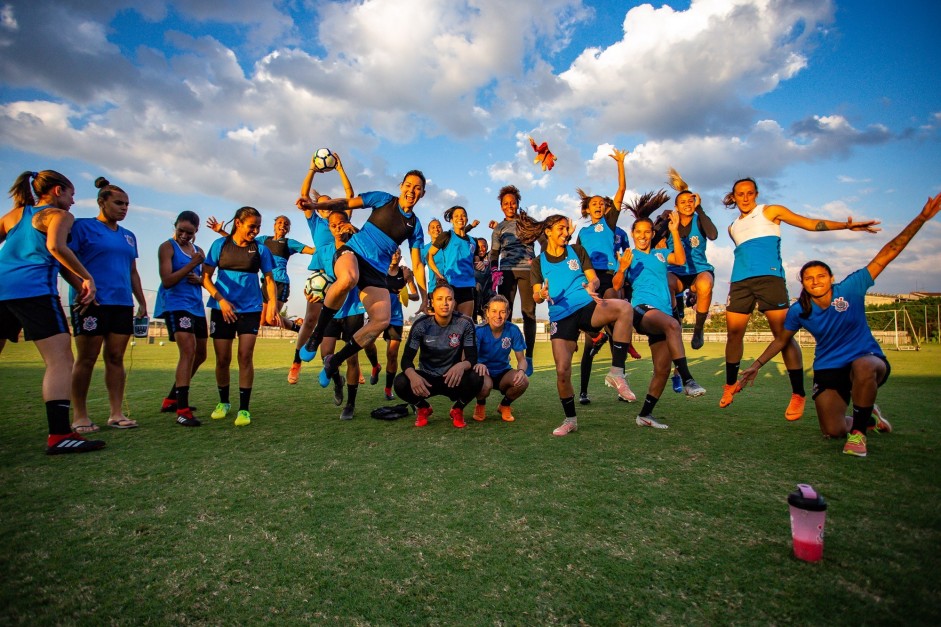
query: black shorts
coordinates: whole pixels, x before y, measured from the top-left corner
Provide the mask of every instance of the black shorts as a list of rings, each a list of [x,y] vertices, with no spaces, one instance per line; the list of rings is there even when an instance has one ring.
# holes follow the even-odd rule
[[[208,337],[208,331],[207,322],[205,316],[198,316],[190,312],[184,311],[170,311],[164,313],[162,317],[164,320],[168,331],[169,341],[174,342],[176,333],[183,333],[194,334],[197,339],[204,339]]]
[[[600,283],[597,291],[598,295],[603,297],[606,291],[613,288],[613,274],[611,271],[603,270],[595,270]]]
[[[401,341],[403,336],[403,325],[389,325],[383,332],[383,339],[387,341],[393,340],[397,341]]]
[[[651,334],[646,331],[643,324],[643,318],[646,313],[657,308],[652,307],[648,305],[640,304],[633,307],[633,325],[634,331],[647,336],[649,346],[666,339],[666,335],[661,333]]]
[[[133,335],[133,318],[134,310],[133,306],[105,305],[91,305],[82,313],[78,313],[76,306],[71,306],[71,319],[74,336],[103,336],[108,334]]]
[[[337,249],[333,258],[334,264],[339,257],[345,254],[352,254],[356,257],[359,273],[359,280],[356,286],[361,290],[370,287],[380,287],[387,290],[386,276],[386,272],[381,272],[376,269],[349,247],[345,245]]]
[[[275,281],[276,291],[276,297],[279,302],[287,302],[290,295],[290,283],[286,282],[279,282]],[[268,295],[266,285],[266,281],[263,277],[261,281],[261,289],[263,298],[263,302],[268,303]]]
[[[22,330],[27,341],[37,341],[60,334],[69,332],[65,314],[58,295],[47,295],[0,301],[0,339],[6,339],[14,342],[18,341],[20,331]]]
[[[678,281],[679,287],[678,291],[682,291],[690,289],[693,284],[700,273],[695,274],[675,275]],[[707,273],[713,277],[713,283],[714,281],[714,271],[702,271]]]
[[[223,317],[221,310],[216,309],[212,309],[210,316],[210,327],[209,334],[213,339],[228,340],[232,340],[238,335],[248,334],[257,335],[260,327],[261,319],[261,312],[249,312],[237,314],[237,320],[232,323],[226,322]]]
[[[748,315],[752,313],[756,304],[761,312],[785,309],[789,308],[789,298],[785,279],[777,276],[753,277],[731,283],[729,296],[726,311]]]
[[[364,326],[365,314],[356,314],[358,315],[349,316],[342,318],[333,318],[328,324],[323,334],[324,337],[335,338],[347,342],[351,341],[355,333]]]
[[[476,298],[476,287],[456,287],[452,286],[454,293],[454,299],[456,306],[467,302],[474,302]]]
[[[819,394],[829,389],[835,390],[848,405],[850,405],[852,384],[850,375],[852,368],[852,363],[839,368],[814,370],[812,398],[816,399]],[[888,379],[891,372],[891,365],[884,356],[874,355],[882,360],[886,365],[885,376],[877,383],[880,388]]]
[[[593,327],[591,324],[591,319],[597,304],[593,301],[575,312],[564,318],[558,321],[550,322],[550,340],[559,339],[570,341],[577,341],[580,331],[585,331],[595,335],[600,331],[600,327]]]

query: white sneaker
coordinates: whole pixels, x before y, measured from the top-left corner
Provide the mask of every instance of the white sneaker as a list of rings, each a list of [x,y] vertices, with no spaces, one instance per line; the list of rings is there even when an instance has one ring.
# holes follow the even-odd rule
[[[638,426],[645,427],[650,427],[658,429],[668,429],[668,425],[659,422],[652,416],[640,417],[642,416],[637,416],[635,421]]]
[[[578,423],[566,420],[563,424],[556,428],[552,433],[553,436],[564,436],[572,432],[577,431],[577,424]]]
[[[691,379],[685,383],[684,387],[685,393],[687,397],[698,397],[706,394],[706,390],[701,386],[693,379]]]
[[[604,382],[607,387],[611,387],[616,389],[620,400],[628,402],[632,402],[636,401],[636,396],[630,388],[624,375],[615,375],[610,373],[605,376]]]

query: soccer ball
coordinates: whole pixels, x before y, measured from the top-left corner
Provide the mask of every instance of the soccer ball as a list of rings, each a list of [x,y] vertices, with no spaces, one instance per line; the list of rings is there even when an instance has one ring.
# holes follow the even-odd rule
[[[334,170],[337,164],[337,160],[334,154],[327,148],[319,148],[314,154],[312,165],[317,172],[328,172]]]
[[[328,276],[323,270],[314,270],[305,283],[304,292],[306,296],[315,298],[315,300],[323,300],[326,292],[333,281]]]

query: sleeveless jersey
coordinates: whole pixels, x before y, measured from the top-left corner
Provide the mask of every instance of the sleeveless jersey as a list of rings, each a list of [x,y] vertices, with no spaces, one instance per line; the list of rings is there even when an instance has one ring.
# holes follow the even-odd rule
[[[23,213],[19,222],[8,232],[4,243],[0,250],[0,275],[3,279],[0,283],[0,301],[49,295],[58,296],[57,281],[60,266],[58,262],[47,249],[47,235],[32,227],[32,218],[47,206],[34,207],[28,205],[23,207]]]
[[[262,308],[262,295],[258,277],[259,272],[266,274],[272,272],[274,265],[273,257],[268,249],[254,241],[249,242],[246,246],[238,246],[230,236],[215,240],[210,248],[205,261],[206,265],[216,267],[217,271],[214,282],[224,298],[229,301],[237,313],[247,313],[260,312]],[[206,305],[212,309],[219,309],[218,302],[210,296]]]
[[[632,305],[646,305],[657,309],[668,314],[672,311],[667,274],[667,251],[663,249],[653,249],[649,254],[635,249],[632,252],[632,260],[625,277],[630,283],[633,289],[631,300]]]
[[[476,240],[468,236],[460,237],[453,230],[440,234],[433,245],[440,250],[434,257],[437,267],[448,283],[455,287],[474,287],[475,283],[474,266],[474,255],[476,251]]]
[[[421,248],[424,236],[420,222],[414,212],[406,213],[399,208],[398,198],[383,192],[368,192],[360,195],[365,207],[373,208],[364,226],[352,236],[347,245],[361,258],[382,274],[386,273],[394,253],[404,241],[408,240],[410,248]]]
[[[729,227],[729,233],[735,244],[734,259],[731,281],[734,282],[758,276],[775,276],[784,278],[780,249],[780,226],[764,216],[765,205],[758,205],[749,213],[736,219]]]
[[[197,317],[205,317],[205,312],[202,300],[202,286],[190,284],[185,278],[169,288],[163,286],[162,281],[158,288],[154,311],[154,316],[159,317],[166,313],[174,311],[185,311]],[[184,252],[176,241],[172,237],[169,241],[172,247],[171,266],[171,271],[175,272],[188,265],[193,258]],[[202,274],[202,264],[196,266],[193,270],[198,276]]]
[[[865,316],[865,293],[875,283],[866,267],[851,274],[841,282],[832,286],[832,299],[829,307],[822,309],[811,301],[811,314],[805,319],[800,317],[801,309],[799,302],[791,305],[787,312],[784,327],[795,332],[802,327],[812,334],[816,341],[815,354],[813,366],[814,370],[840,368],[848,365],[858,358],[869,354],[884,357],[884,353],[872,334]]]
[[[93,277],[97,288],[96,299],[100,305],[133,306],[133,293],[131,283],[131,268],[138,255],[136,238],[132,232],[118,225],[116,230],[112,230],[103,222],[95,218],[75,219],[71,232],[71,239],[68,245]],[[74,288],[70,288],[70,301],[74,302],[76,295]]]
[[[680,266],[669,264],[668,271],[678,276],[689,275],[696,275],[701,272],[714,271],[714,267],[708,263],[706,256],[707,239],[702,232],[696,214],[689,224],[689,231],[687,235],[680,235],[681,242],[686,255],[686,263]],[[671,232],[667,236],[667,250],[674,250],[673,236]]]
[[[275,266],[272,272],[272,277],[276,282],[285,283],[290,283],[290,279],[287,271],[288,260],[294,254],[299,253],[304,249],[304,244],[296,240],[288,238],[275,238],[271,236],[258,236],[255,241],[256,241],[268,248],[274,258]]]
[[[559,321],[594,301],[583,286],[587,281],[583,269],[593,269],[587,253],[580,245],[565,246],[565,256],[552,259],[545,251],[541,253],[534,262],[531,273],[532,285],[541,284],[548,280],[549,294],[549,321]]]
[[[580,229],[577,240],[589,254],[593,267],[597,271],[613,271],[617,266],[615,256],[615,232],[608,220],[608,216],[604,216],[596,223],[586,225]]]

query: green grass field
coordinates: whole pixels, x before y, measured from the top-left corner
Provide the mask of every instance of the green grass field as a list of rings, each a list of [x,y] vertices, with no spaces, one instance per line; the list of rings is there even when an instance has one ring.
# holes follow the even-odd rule
[[[779,360],[728,409],[719,410],[723,362],[720,343],[689,355],[693,373],[709,393],[692,401],[667,389],[655,415],[671,425],[668,431],[639,428],[632,423],[639,406],[620,403],[602,383],[605,359],[596,362],[591,406],[579,408],[579,432],[561,439],[549,435],[562,419],[547,343],[539,345],[533,386],[515,406],[515,424],[491,417],[460,432],[446,419],[448,403],[437,400],[430,426],[418,431],[409,419],[385,423],[369,418],[369,410],[382,404],[381,386],[361,388],[355,421],[341,422],[329,392],[315,385],[315,367],[306,366],[296,387],[284,381],[293,346],[286,339],[259,342],[250,428],[235,429],[231,419],[210,421],[207,413],[217,400],[211,363],[195,379],[190,397],[207,424],[187,430],[156,410],[172,382],[176,346],[137,345],[129,357],[128,404],[141,429],[100,433],[108,448],[86,456],[44,456],[45,420],[40,394],[42,365],[32,344],[8,345],[0,358],[0,380],[5,391],[0,446],[1,624],[213,623],[418,624],[848,624],[871,623],[938,624],[941,620],[941,512],[940,348],[888,354],[894,370],[878,401],[897,431],[870,437],[868,459],[841,455],[842,443],[821,438],[812,404],[801,421],[788,424],[782,416],[790,391]],[[824,560],[814,565],[792,557],[786,496],[800,482],[812,483],[829,502]],[[100,364],[89,403],[95,421],[104,424],[107,409]],[[640,394],[649,380],[650,361],[629,363],[631,385]],[[746,344],[746,364],[763,347]]]

